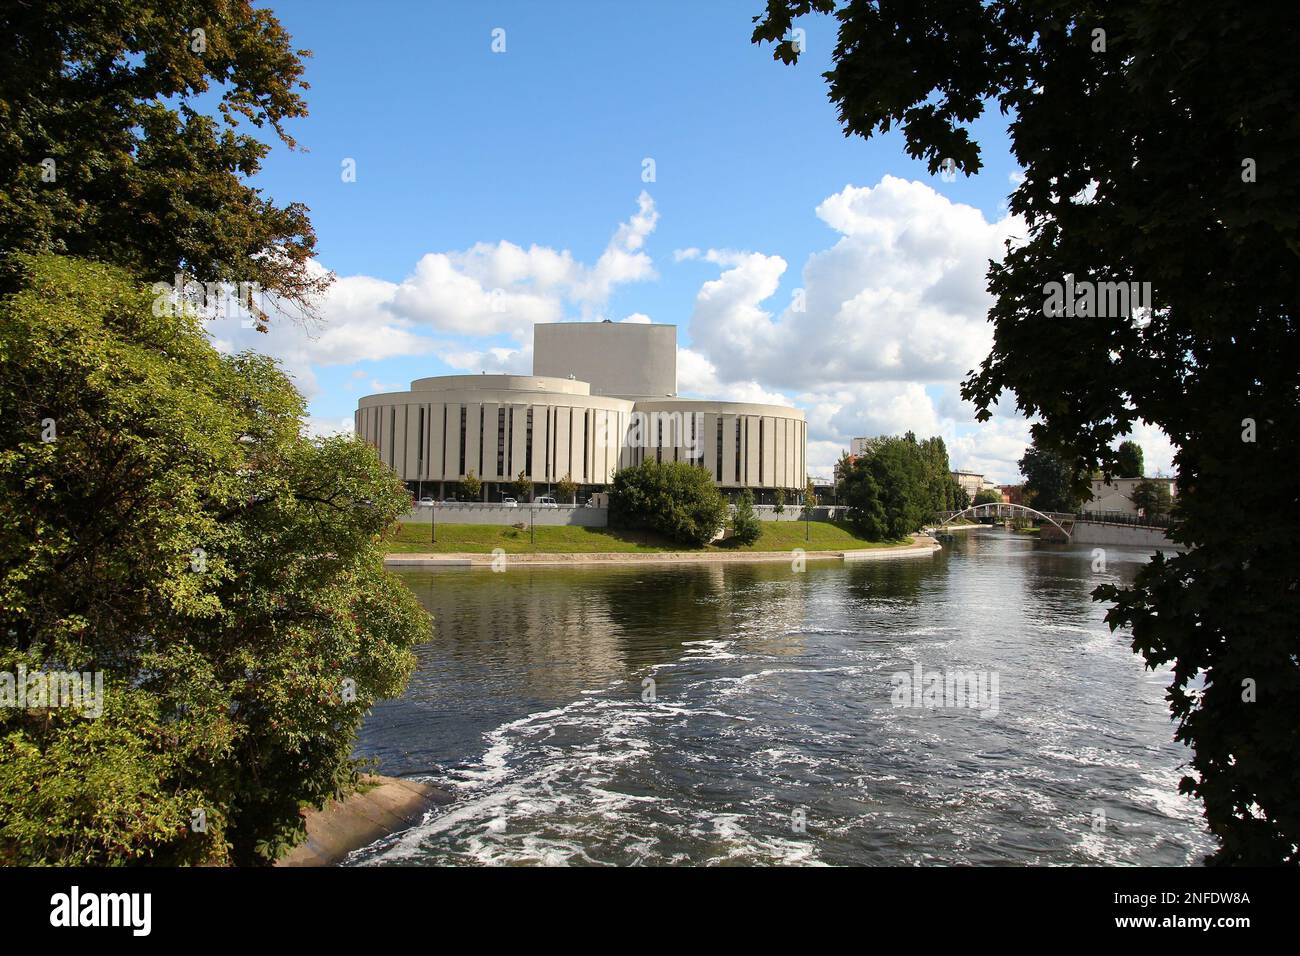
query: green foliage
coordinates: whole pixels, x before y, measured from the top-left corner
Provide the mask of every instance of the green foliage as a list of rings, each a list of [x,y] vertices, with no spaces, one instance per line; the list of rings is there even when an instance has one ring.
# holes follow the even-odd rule
[[[777,488],[775,492],[775,496],[774,513],[779,514],[784,514],[785,509],[786,493],[784,488]]]
[[[517,501],[522,503],[530,500],[533,492],[533,483],[524,469],[521,469],[515,480],[510,484],[510,488],[512,495]]]
[[[818,501],[814,483],[810,477],[806,483],[803,496],[803,506],[805,510],[811,509],[817,507]]]
[[[1046,512],[1075,512],[1080,502],[1072,469],[1059,455],[1036,444],[1026,450],[1019,462],[1019,467],[1024,479],[1025,501],[1035,509]]]
[[[741,545],[749,545],[757,541],[762,532],[762,525],[755,511],[753,492],[749,489],[744,489],[738,497],[732,517],[732,540]]]
[[[312,262],[315,238],[305,205],[277,206],[248,184],[271,147],[252,133],[268,125],[286,145],[295,146],[283,124],[306,113],[302,56],[273,14],[244,0],[127,0],[111,3],[73,1],[6,4],[0,36],[0,193],[0,251],[68,252],[120,265],[147,281],[170,281],[181,270],[202,282],[255,283],[307,312],[331,277]],[[11,290],[18,277],[5,269],[0,288]]]
[[[190,317],[152,314],[152,294],[114,268],[57,257],[21,258],[21,290],[0,301],[0,592],[0,671],[99,671],[108,697],[103,715],[92,720],[63,710],[0,708],[0,863],[266,862],[301,833],[300,808],[343,792],[356,778],[351,753],[355,731],[374,701],[400,693],[415,662],[410,648],[429,634],[428,618],[406,587],[382,569],[380,536],[410,504],[404,487],[360,440],[302,438],[304,401],[271,359],[251,354],[221,356]],[[190,831],[193,809],[206,812],[207,833]],[[55,440],[42,441],[49,419]]]
[[[958,511],[964,510],[971,506],[972,502],[969,493],[955,479],[951,481],[951,486],[947,492],[947,496],[951,503],[951,507],[943,510]]]
[[[975,496],[973,504],[977,505],[988,504],[997,504],[1002,502],[1002,497],[999,492],[988,489],[981,489]]]
[[[1300,616],[1295,463],[1300,460],[1297,268],[1300,264],[1300,126],[1293,121],[1300,85],[1293,46],[1300,24],[1297,4],[1179,4],[1147,0],[1040,4],[1021,0],[933,0],[919,16],[908,4],[838,4],[832,0],[770,0],[753,38],[777,43],[798,13],[839,10],[839,37],[828,81],[845,130],[865,136],[892,130],[934,172],[947,157],[969,175],[982,165],[969,129],[990,104],[1009,117],[1012,150],[1025,175],[1008,206],[1028,223],[1027,233],[991,271],[993,350],[962,390],[986,420],[1003,392],[1011,391],[1042,446],[1062,452],[1080,494],[1092,469],[1118,472],[1116,442],[1142,421],[1159,426],[1177,446],[1176,472],[1185,477],[1171,536],[1190,550],[1148,563],[1129,587],[1103,586],[1094,595],[1115,604],[1106,617],[1112,628],[1131,628],[1133,646],[1152,667],[1173,666],[1169,696],[1179,739],[1193,747],[1192,770],[1180,787],[1203,800],[1208,824],[1222,843],[1213,862],[1243,864],[1300,863],[1300,643],[1294,623]],[[1151,282],[1155,309],[1140,322],[1127,315],[1072,319],[1044,314],[1044,285],[1070,275],[1078,280]],[[778,43],[775,56],[791,62],[799,53],[789,41]],[[1097,189],[1087,203],[1073,200],[1092,183]],[[1098,28],[1106,32],[1106,51],[1094,50]]]
[[[918,442],[911,432],[902,437],[880,437],[868,442],[865,451],[842,472],[841,487],[843,499],[848,506],[847,520],[858,533],[870,540],[893,540],[902,538],[919,528],[938,511],[951,510],[953,485],[946,450],[940,437]]]
[[[706,545],[723,526],[727,511],[725,502],[705,470],[683,462],[657,462],[649,460],[644,463],[617,471],[610,491],[609,518],[611,526],[655,531],[680,544],[696,547]]]
[[[161,697],[116,681],[106,682],[104,715],[91,720],[65,708],[44,708],[0,719],[0,865],[95,865],[158,861],[178,863],[228,862],[225,815],[192,780],[186,766],[205,762],[210,754],[230,750],[233,725],[180,714],[163,714]],[[188,832],[194,808],[209,808],[206,833]],[[6,647],[0,668],[14,672],[16,660],[33,659]]]
[[[1145,475],[1144,464],[1144,454],[1140,445],[1130,439],[1120,443],[1117,453],[1115,468],[1115,477],[1141,477]]]
[[[1172,497],[1167,480],[1144,480],[1135,485],[1130,499],[1136,508],[1140,509],[1146,517],[1157,517],[1169,515],[1172,509]]]
[[[460,482],[457,490],[461,501],[480,501],[482,494],[482,483],[472,468]]]
[[[567,473],[560,481],[556,483],[555,489],[562,502],[572,504],[576,503],[576,496],[578,491],[578,487],[576,483],[572,481],[570,474]]]

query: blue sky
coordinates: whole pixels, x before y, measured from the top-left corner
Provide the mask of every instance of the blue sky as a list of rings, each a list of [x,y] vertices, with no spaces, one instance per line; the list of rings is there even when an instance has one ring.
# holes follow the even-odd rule
[[[402,388],[414,377],[482,368],[525,371],[533,319],[645,318],[678,325],[682,394],[787,401],[809,412],[812,470],[825,473],[852,435],[905,430],[945,434],[954,466],[982,468],[999,480],[1013,480],[1028,430],[1011,409],[979,427],[955,394],[961,377],[987,350],[983,265],[1015,223],[1004,218],[1016,166],[1008,151],[1004,119],[994,110],[975,126],[986,166],[981,175],[946,183],[906,156],[897,133],[866,141],[843,137],[822,78],[834,45],[834,20],[806,17],[807,51],[798,66],[785,67],[748,39],[761,0],[641,5],[596,2],[370,3],[284,1],[270,4],[298,46],[314,52],[306,67],[310,116],[289,127],[306,152],[276,146],[255,183],[278,201],[307,203],[318,235],[318,261],[339,277],[315,331],[280,327],[265,337],[221,326],[212,334],[227,347],[256,347],[280,356],[310,398],[313,420],[323,430],[349,420],[359,394]],[[503,296],[503,311],[483,312],[485,295]],[[356,181],[343,182],[343,160],[356,160]],[[807,311],[791,310],[797,289],[806,289]],[[504,30],[505,53],[491,49],[497,29]],[[642,179],[645,159],[654,160],[654,182]]]

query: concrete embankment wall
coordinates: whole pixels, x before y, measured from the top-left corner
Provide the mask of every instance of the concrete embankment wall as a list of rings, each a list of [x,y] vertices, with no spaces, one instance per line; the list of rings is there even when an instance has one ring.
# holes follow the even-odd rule
[[[430,511],[435,511],[438,524],[512,525],[519,523],[541,526],[567,526],[602,527],[607,525],[607,509],[568,505],[558,505],[554,508],[507,507],[495,504],[464,503],[460,504],[420,508],[408,515],[398,518],[402,523],[431,524]]]
[[[930,557],[941,549],[939,543],[927,535],[914,535],[911,544],[865,549],[806,551],[801,548],[771,552],[721,551],[669,552],[624,552],[520,553],[497,556],[489,553],[394,553],[385,556],[384,563],[390,567],[491,567],[498,570],[525,565],[587,566],[609,564],[719,563],[790,562],[797,559],[807,560],[873,561],[900,558]]]
[[[554,508],[531,508],[526,505],[507,507],[499,504],[466,502],[457,504],[418,508],[398,520],[404,523],[429,524],[431,520],[430,511],[435,512],[438,523],[454,524],[513,525],[520,522],[540,526],[564,526],[605,527],[608,523],[608,508],[567,505],[558,505]],[[802,507],[787,505],[783,513],[776,513],[773,506],[755,506],[758,519],[765,521],[805,521]],[[813,510],[812,521],[826,521],[842,519],[847,509],[821,506]]]
[[[1076,522],[1073,527],[1071,540],[1073,544],[1108,545],[1157,550],[1186,550],[1183,546],[1171,541],[1162,529],[1136,526],[1107,524],[1088,522]]]
[[[804,509],[799,505],[785,504],[783,513],[776,513],[774,505],[755,505],[756,516],[763,521],[805,521]],[[819,506],[812,510],[811,521],[827,521],[842,520],[845,516],[847,509],[843,507]]]
[[[365,788],[341,802],[331,800],[323,810],[303,811],[308,838],[275,863],[280,867],[330,866],[339,863],[352,851],[368,845],[378,839],[406,829],[420,822],[431,807],[449,804],[454,800],[450,792],[428,783],[378,776],[364,780]]]

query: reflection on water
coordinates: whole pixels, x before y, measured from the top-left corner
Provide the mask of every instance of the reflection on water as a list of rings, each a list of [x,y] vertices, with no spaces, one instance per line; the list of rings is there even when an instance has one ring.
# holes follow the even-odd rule
[[[783,564],[640,566],[593,568],[450,569],[402,574],[435,618],[435,633],[403,698],[375,707],[358,747],[388,773],[429,777],[457,791],[458,800],[414,829],[354,855],[358,863],[781,863],[876,864],[945,863],[1178,864],[1197,861],[1210,847],[1195,805],[1175,793],[1185,750],[1174,742],[1163,699],[1168,674],[1146,671],[1120,635],[1111,635],[1089,593],[1100,583],[1130,579],[1145,554],[1108,551],[1108,574],[1091,573],[1091,550],[990,533],[962,538],[931,559],[842,564],[813,562],[803,574]],[[893,706],[891,677],[920,664],[926,672],[980,671],[998,678],[997,713]],[[654,701],[642,699],[645,679],[654,681]]]

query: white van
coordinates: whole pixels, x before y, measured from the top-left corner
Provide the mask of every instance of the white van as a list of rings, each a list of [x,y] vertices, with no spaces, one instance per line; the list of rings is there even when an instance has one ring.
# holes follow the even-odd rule
[[[553,497],[543,496],[537,498],[534,503],[536,507],[543,508],[558,508],[558,505]]]

